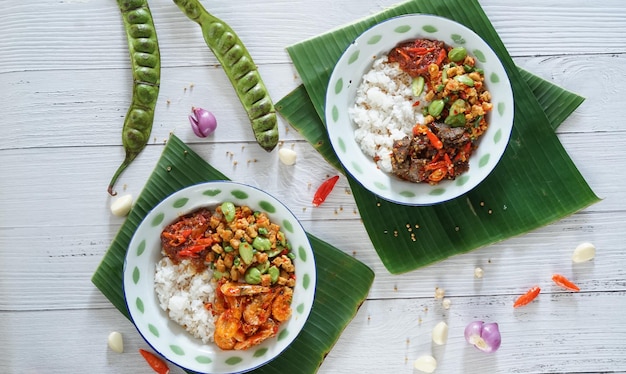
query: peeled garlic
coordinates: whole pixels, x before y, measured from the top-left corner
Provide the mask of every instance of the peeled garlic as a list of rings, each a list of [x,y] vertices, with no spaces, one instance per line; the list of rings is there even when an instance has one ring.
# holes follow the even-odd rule
[[[475,278],[479,278],[479,279],[483,277],[484,273],[483,269],[479,267],[476,267],[474,271],[474,274]]]
[[[123,339],[121,333],[114,331],[109,334],[108,339],[108,345],[112,351],[119,353],[122,353],[124,348],[123,345]]]
[[[110,208],[113,215],[120,217],[126,216],[129,212],[132,206],[133,199],[131,194],[127,194],[113,201]]]
[[[286,165],[295,165],[297,156],[296,152],[290,149],[286,148],[281,148],[278,153],[279,154],[279,158],[282,163]]]
[[[442,304],[443,308],[447,310],[448,309],[451,307],[451,303],[452,303],[450,299],[449,298],[445,298],[442,300]]]
[[[447,342],[448,334],[448,326],[446,322],[442,321],[435,325],[435,326],[432,331],[432,338],[433,342],[439,345],[443,345]]]
[[[445,295],[445,289],[437,287],[435,289],[435,299],[443,299]]]
[[[423,355],[416,359],[414,363],[414,368],[420,371],[427,373],[433,373],[435,370],[437,366],[437,362],[435,358],[433,356],[429,355]]]
[[[572,257],[572,261],[578,263],[588,261],[594,258],[596,253],[596,247],[591,243],[587,242],[583,242],[576,247],[573,253]]]

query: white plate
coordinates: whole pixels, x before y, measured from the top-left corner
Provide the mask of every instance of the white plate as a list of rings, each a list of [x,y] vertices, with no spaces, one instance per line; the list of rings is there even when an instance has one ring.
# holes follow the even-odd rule
[[[267,363],[287,348],[301,331],[309,315],[313,302],[316,283],[315,262],[311,246],[305,231],[294,215],[280,202],[270,195],[254,187],[229,181],[217,181],[190,186],[169,196],[148,213],[137,229],[130,243],[124,265],[123,280],[126,304],[136,328],[151,347],[165,358],[179,366],[200,373],[236,373],[248,371]],[[266,212],[271,221],[280,225],[296,256],[294,263],[297,277],[292,302],[293,316],[280,326],[277,336],[245,351],[223,351],[213,344],[205,344],[191,335],[176,323],[170,320],[166,313],[160,308],[154,285],[155,265],[162,258],[160,236],[164,227],[183,215],[202,207],[213,208],[225,201],[230,201],[237,205],[247,205],[253,209]]]
[[[460,24],[438,16],[415,14],[392,18],[369,29],[359,36],[345,51],[332,72],[326,94],[325,111],[326,126],[332,146],[346,170],[368,190],[386,200],[405,205],[432,205],[455,198],[469,191],[485,179],[495,167],[504,152],[512,131],[514,110],[513,94],[505,69],[492,49],[475,32]],[[400,42],[417,39],[426,38],[440,40],[453,47],[464,46],[476,61],[476,66],[485,70],[486,86],[491,93],[494,110],[488,115],[489,128],[482,136],[478,147],[469,160],[470,170],[454,180],[445,180],[436,185],[408,182],[380,170],[372,159],[362,151],[354,138],[354,132],[357,127],[350,117],[348,110],[354,105],[357,89],[375,59],[387,53]]]

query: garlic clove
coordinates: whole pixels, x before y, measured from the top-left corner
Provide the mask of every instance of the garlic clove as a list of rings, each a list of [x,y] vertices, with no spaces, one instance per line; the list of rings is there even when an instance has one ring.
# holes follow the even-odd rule
[[[435,358],[433,356],[429,355],[424,355],[417,358],[414,363],[414,368],[422,372],[427,373],[433,373],[435,370],[437,366],[437,362]]]
[[[121,334],[121,333],[114,331],[109,334],[108,339],[108,344],[109,348],[115,352],[119,353],[123,353],[124,348],[123,343],[123,338]]]
[[[285,148],[281,148],[279,151],[279,158],[282,163],[290,166],[295,164],[296,162],[297,156],[296,152],[290,149]]]
[[[583,242],[576,247],[572,255],[572,261],[576,263],[586,262],[594,258],[596,254],[596,247],[591,243],[587,242]]]
[[[446,322],[442,321],[435,325],[435,326],[432,331],[432,339],[434,343],[439,345],[443,345],[447,342],[448,336],[448,326]]]
[[[122,217],[127,215],[131,209],[133,200],[132,195],[129,194],[122,196],[117,199],[113,201],[110,207],[112,214],[119,217]]]
[[[483,277],[484,276],[484,272],[482,268],[478,267],[477,266],[474,270],[474,277],[479,279]]]

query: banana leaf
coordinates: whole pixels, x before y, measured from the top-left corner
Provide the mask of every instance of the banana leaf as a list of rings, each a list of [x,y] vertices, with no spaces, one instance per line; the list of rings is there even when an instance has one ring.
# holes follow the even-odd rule
[[[395,16],[412,13],[424,13],[442,16],[464,24],[482,37],[496,53],[504,65],[512,85],[515,99],[515,113],[514,126],[507,150],[496,168],[485,181],[468,193],[445,203],[424,207],[414,207],[395,204],[379,198],[361,186],[354,178],[346,174],[365,227],[376,251],[387,270],[394,274],[408,272],[454,255],[462,253],[518,235],[551,223],[599,201],[571,160],[553,130],[583,102],[581,98],[516,67],[492,25],[476,0],[411,0],[356,22],[288,47],[288,52],[302,80],[304,89],[297,89],[277,102],[277,111],[295,128],[333,165],[338,166],[336,158],[329,149],[330,144],[324,133],[324,100],[329,78],[334,66],[347,46],[361,33],[377,23]]]
[[[302,331],[291,345],[280,355],[268,364],[251,372],[254,373],[314,373],[366,298],[374,278],[374,274],[370,268],[342,251],[314,236],[309,234],[315,257],[317,272],[317,282],[315,298],[311,313]],[[118,310],[130,319],[124,300],[123,285],[123,267],[125,255],[131,239],[138,225],[150,210],[168,195],[190,185],[212,180],[227,180],[226,176],[208,164],[198,155],[173,134],[168,141],[155,168],[129,214],[92,277],[92,282]],[[350,284],[350,287],[337,287],[338,284]]]

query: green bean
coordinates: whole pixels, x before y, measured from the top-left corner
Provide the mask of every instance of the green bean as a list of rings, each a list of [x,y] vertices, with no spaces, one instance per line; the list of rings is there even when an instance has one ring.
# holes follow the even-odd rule
[[[221,20],[212,15],[202,6],[198,0],[173,0],[188,18],[200,25],[205,42],[221,64],[248,116],[257,143],[268,152],[273,150],[277,145],[279,136],[276,112],[272,100],[253,60],[245,46],[231,27]]]
[[[118,6],[122,14],[128,45],[133,78],[133,84],[132,99],[124,121],[122,132],[122,141],[125,152],[125,157],[122,163],[115,172],[109,184],[108,189],[109,194],[116,195],[113,189],[117,180],[122,173],[145,147],[148,141],[152,128],[155,108],[159,93],[160,73],[160,54],[156,32],[151,14],[146,0],[117,0]]]

